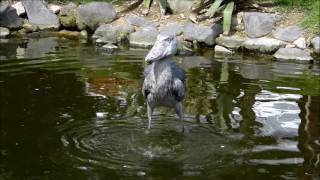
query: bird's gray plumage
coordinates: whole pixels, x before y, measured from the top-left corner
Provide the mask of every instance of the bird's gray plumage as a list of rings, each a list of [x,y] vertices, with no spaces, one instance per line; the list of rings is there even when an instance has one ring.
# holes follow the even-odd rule
[[[179,67],[172,59],[172,56],[176,53],[177,49],[177,39],[173,36],[163,35],[159,35],[155,44],[146,57],[145,61],[150,64],[145,67],[144,76],[144,80],[142,90],[143,95],[147,103],[149,124],[149,129],[151,125],[152,114],[155,107],[160,106],[165,106],[175,108],[176,112],[181,120],[182,118],[182,101],[185,95],[185,84],[186,76],[184,70]]]

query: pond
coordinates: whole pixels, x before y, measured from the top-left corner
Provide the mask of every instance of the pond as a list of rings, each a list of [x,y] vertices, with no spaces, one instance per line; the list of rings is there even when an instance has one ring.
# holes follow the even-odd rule
[[[80,41],[53,37],[0,40],[0,96],[1,140],[0,179],[256,179],[260,178],[293,179],[319,179],[320,155],[320,64],[299,64],[292,62],[273,61],[269,58],[240,54],[230,57],[217,57],[209,50],[190,57],[175,57],[176,62],[187,72],[187,95],[184,102],[184,118],[181,122],[172,110],[164,108],[156,109],[151,129],[149,131],[146,109],[141,92],[142,78],[145,57],[147,50],[136,49],[122,50],[115,55],[109,55],[95,49],[92,44]]]

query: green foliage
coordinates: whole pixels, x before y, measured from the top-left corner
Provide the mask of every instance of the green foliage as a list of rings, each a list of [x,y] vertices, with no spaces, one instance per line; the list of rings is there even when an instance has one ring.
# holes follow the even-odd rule
[[[232,1],[230,2],[229,2],[224,10],[223,15],[223,30],[224,34],[229,34],[231,26],[232,16],[233,11],[234,7],[234,2]]]
[[[293,9],[298,9],[304,12],[306,16],[301,24],[306,28],[308,28],[312,30],[316,33],[320,33],[320,1],[318,0],[273,0],[273,1],[279,11],[289,11]],[[256,0],[258,2],[265,1],[267,0]]]
[[[308,28],[314,29],[317,32],[315,33],[320,33],[320,1],[316,1],[312,6],[312,9],[308,12],[310,12],[308,16],[306,17],[302,23],[302,25]]]
[[[145,7],[149,9],[151,5],[152,0],[144,0],[143,2]]]
[[[216,0],[211,6],[208,10],[206,14],[207,16],[212,17],[213,17],[218,10],[220,6],[223,1],[224,0]]]

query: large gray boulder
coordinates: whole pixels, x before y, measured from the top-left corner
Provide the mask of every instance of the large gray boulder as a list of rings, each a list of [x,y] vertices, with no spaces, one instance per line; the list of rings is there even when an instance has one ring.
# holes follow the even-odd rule
[[[274,52],[280,48],[280,47],[284,47],[286,44],[282,41],[275,39],[263,37],[261,38],[253,38],[248,39],[243,42],[242,47],[250,51],[254,51],[264,53],[270,53]]]
[[[77,28],[76,19],[77,5],[75,3],[71,2],[61,7],[59,15],[60,23],[66,28],[73,29]]]
[[[4,5],[6,6],[0,6],[0,25],[1,27],[5,27],[11,29],[18,29],[22,27],[23,22],[22,18],[19,17],[17,13],[16,9],[13,8],[9,6]]]
[[[314,38],[311,40],[311,43],[315,51],[315,52],[319,54],[320,52],[320,37],[319,36]]]
[[[131,25],[137,27],[145,27],[149,26],[158,27],[160,24],[158,22],[154,22],[149,20],[146,20],[145,18],[135,15],[127,15],[124,17],[127,22]]]
[[[159,30],[160,30],[160,34],[164,34],[169,35],[178,36],[182,34],[184,29],[184,25],[182,24],[178,24],[180,23],[172,22],[174,23],[169,23],[165,25],[160,27]]]
[[[23,3],[30,23],[33,25],[37,26],[40,30],[57,30],[60,26],[59,20],[57,16],[49,10],[47,8],[40,0],[24,0]]]
[[[285,60],[295,60],[308,63],[309,61],[313,59],[308,51],[299,49],[300,48],[280,48],[274,55],[274,56],[276,59]]]
[[[274,14],[267,13],[249,12],[245,12],[244,15],[244,21],[245,31],[249,38],[256,38],[264,36],[271,32],[276,22],[280,20],[281,18],[281,16]]]
[[[218,24],[213,25],[212,27],[206,26],[199,26],[194,24],[188,23],[190,24],[186,24],[184,28],[184,39],[188,41],[196,41],[200,43],[204,43],[207,45],[211,46],[215,44],[215,39],[223,32],[222,30],[222,26]]]
[[[9,29],[4,27],[0,27],[0,38],[5,38],[10,34],[10,30]]]
[[[291,42],[295,41],[297,39],[302,36],[304,32],[303,28],[302,28],[298,26],[290,26],[282,28],[277,28],[276,31],[273,32],[273,36],[277,39],[284,41]]]
[[[153,46],[157,38],[158,33],[159,34],[156,28],[151,26],[147,27],[145,27],[129,35],[130,42],[130,46],[133,47],[150,48]]]
[[[223,46],[227,48],[234,49],[234,50],[239,49],[242,44],[246,39],[242,37],[236,36],[221,36],[217,38],[216,39],[216,43],[221,46]]]
[[[120,19],[111,24],[104,24],[99,26],[94,33],[92,37],[93,39],[97,39],[98,41],[98,43],[103,44],[109,43],[116,44],[123,41],[128,40],[129,36],[129,34],[133,32],[134,31],[134,27],[127,23],[124,19],[120,18]]]
[[[198,6],[200,1],[196,0],[167,0],[167,2],[170,8],[173,12],[174,13],[180,13],[192,10],[192,9],[197,7]]]
[[[113,7],[110,3],[102,2],[91,2],[91,3],[80,5],[77,10],[76,22],[77,24],[78,29],[82,30],[87,28],[88,26],[92,31],[96,30],[99,26],[100,25],[105,23],[109,23],[116,19],[117,14]]]

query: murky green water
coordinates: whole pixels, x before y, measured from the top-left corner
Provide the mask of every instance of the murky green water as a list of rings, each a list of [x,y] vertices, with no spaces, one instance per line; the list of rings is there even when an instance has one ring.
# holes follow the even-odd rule
[[[187,71],[187,96],[184,103],[185,117],[183,122],[179,121],[173,111],[164,108],[156,110],[151,131],[146,130],[148,123],[143,98],[140,92],[143,68],[143,57],[148,53],[144,50],[120,51],[117,56],[107,55],[95,50],[90,44],[52,37],[39,39],[19,40],[1,40],[0,49],[0,92],[1,144],[0,179],[162,179],[319,179],[320,155],[320,69],[319,64],[310,65],[287,62],[274,62],[256,57],[238,56],[230,58],[213,58],[212,53],[207,52],[200,56],[177,58],[177,62]]]

